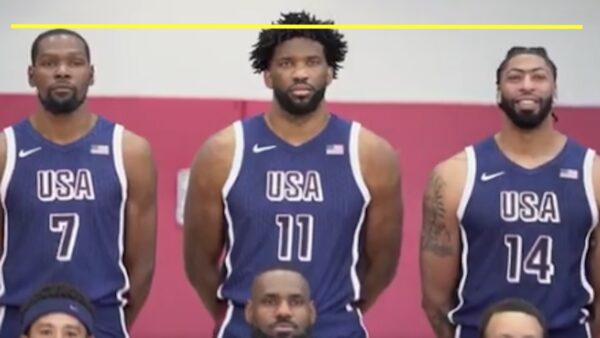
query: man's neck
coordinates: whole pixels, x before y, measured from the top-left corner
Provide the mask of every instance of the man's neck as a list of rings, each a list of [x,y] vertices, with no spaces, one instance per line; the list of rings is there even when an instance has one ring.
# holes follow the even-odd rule
[[[279,137],[291,145],[298,146],[307,142],[316,136],[325,129],[330,117],[323,104],[315,111],[303,116],[296,116],[284,111],[279,107],[274,104],[273,108],[269,112],[265,114],[265,121],[269,128]]]
[[[92,128],[96,122],[97,116],[82,109],[68,114],[62,114],[58,115],[45,111],[41,110],[30,116],[30,121],[34,129],[40,133],[45,138],[57,144],[67,144],[73,142],[87,134]]]
[[[515,162],[526,167],[535,167],[548,161],[556,156],[562,149],[566,141],[566,136],[554,129],[551,121],[547,120],[533,130],[523,130],[509,123],[498,133],[494,136],[499,147],[505,154],[508,157]]]

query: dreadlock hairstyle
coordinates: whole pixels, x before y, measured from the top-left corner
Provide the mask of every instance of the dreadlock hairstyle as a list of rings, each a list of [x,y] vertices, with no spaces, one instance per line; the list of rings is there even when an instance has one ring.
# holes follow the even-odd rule
[[[270,64],[276,47],[280,44],[293,38],[307,38],[318,42],[323,46],[327,64],[333,68],[333,78],[337,78],[337,73],[341,66],[347,52],[347,43],[344,39],[344,36],[336,30],[328,29],[269,29],[260,31],[258,42],[253,45],[253,49],[250,54],[250,60],[255,73],[260,73],[268,69]],[[333,20],[320,20],[305,11],[298,12],[282,13],[282,17],[274,24],[289,25],[309,25],[313,24],[324,25],[334,24]]]
[[[497,69],[496,74],[496,85],[499,85],[502,73],[505,69],[509,61],[516,56],[525,54],[538,56],[542,58],[550,68],[553,78],[554,83],[556,83],[558,74],[557,71],[557,67],[553,61],[550,58],[545,48],[543,47],[524,47],[516,46],[509,49],[504,59],[501,63]],[[555,122],[559,120],[557,116],[553,111],[552,116]]]

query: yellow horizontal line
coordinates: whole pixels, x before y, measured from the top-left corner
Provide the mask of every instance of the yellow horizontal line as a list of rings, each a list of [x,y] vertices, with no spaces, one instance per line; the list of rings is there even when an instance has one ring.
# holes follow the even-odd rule
[[[582,30],[584,25],[578,24],[346,24],[296,25],[260,24],[11,24],[11,29],[53,29],[57,28],[70,29],[92,29],[101,30],[114,29],[155,30],[161,29],[168,30],[190,30],[195,29],[232,30],[253,29],[251,30],[264,29],[333,29],[356,30]]]

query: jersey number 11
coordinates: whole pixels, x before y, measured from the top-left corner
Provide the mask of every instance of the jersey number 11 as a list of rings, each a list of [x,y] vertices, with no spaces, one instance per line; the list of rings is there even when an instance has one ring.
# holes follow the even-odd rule
[[[314,225],[314,217],[309,214],[299,214],[295,215],[287,214],[277,214],[275,218],[275,223],[279,229],[278,260],[286,262],[292,261],[295,252],[297,252],[297,259],[302,262],[310,262],[312,259],[313,235]],[[297,249],[294,250],[295,245]]]

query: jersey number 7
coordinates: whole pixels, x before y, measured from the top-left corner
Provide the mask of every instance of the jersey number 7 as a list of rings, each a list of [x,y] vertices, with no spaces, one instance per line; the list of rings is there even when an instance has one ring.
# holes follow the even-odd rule
[[[79,225],[79,215],[75,213],[54,213],[50,214],[49,223],[49,227],[51,232],[60,234],[61,235],[57,251],[56,258],[59,261],[65,262],[71,260],[77,237]]]

